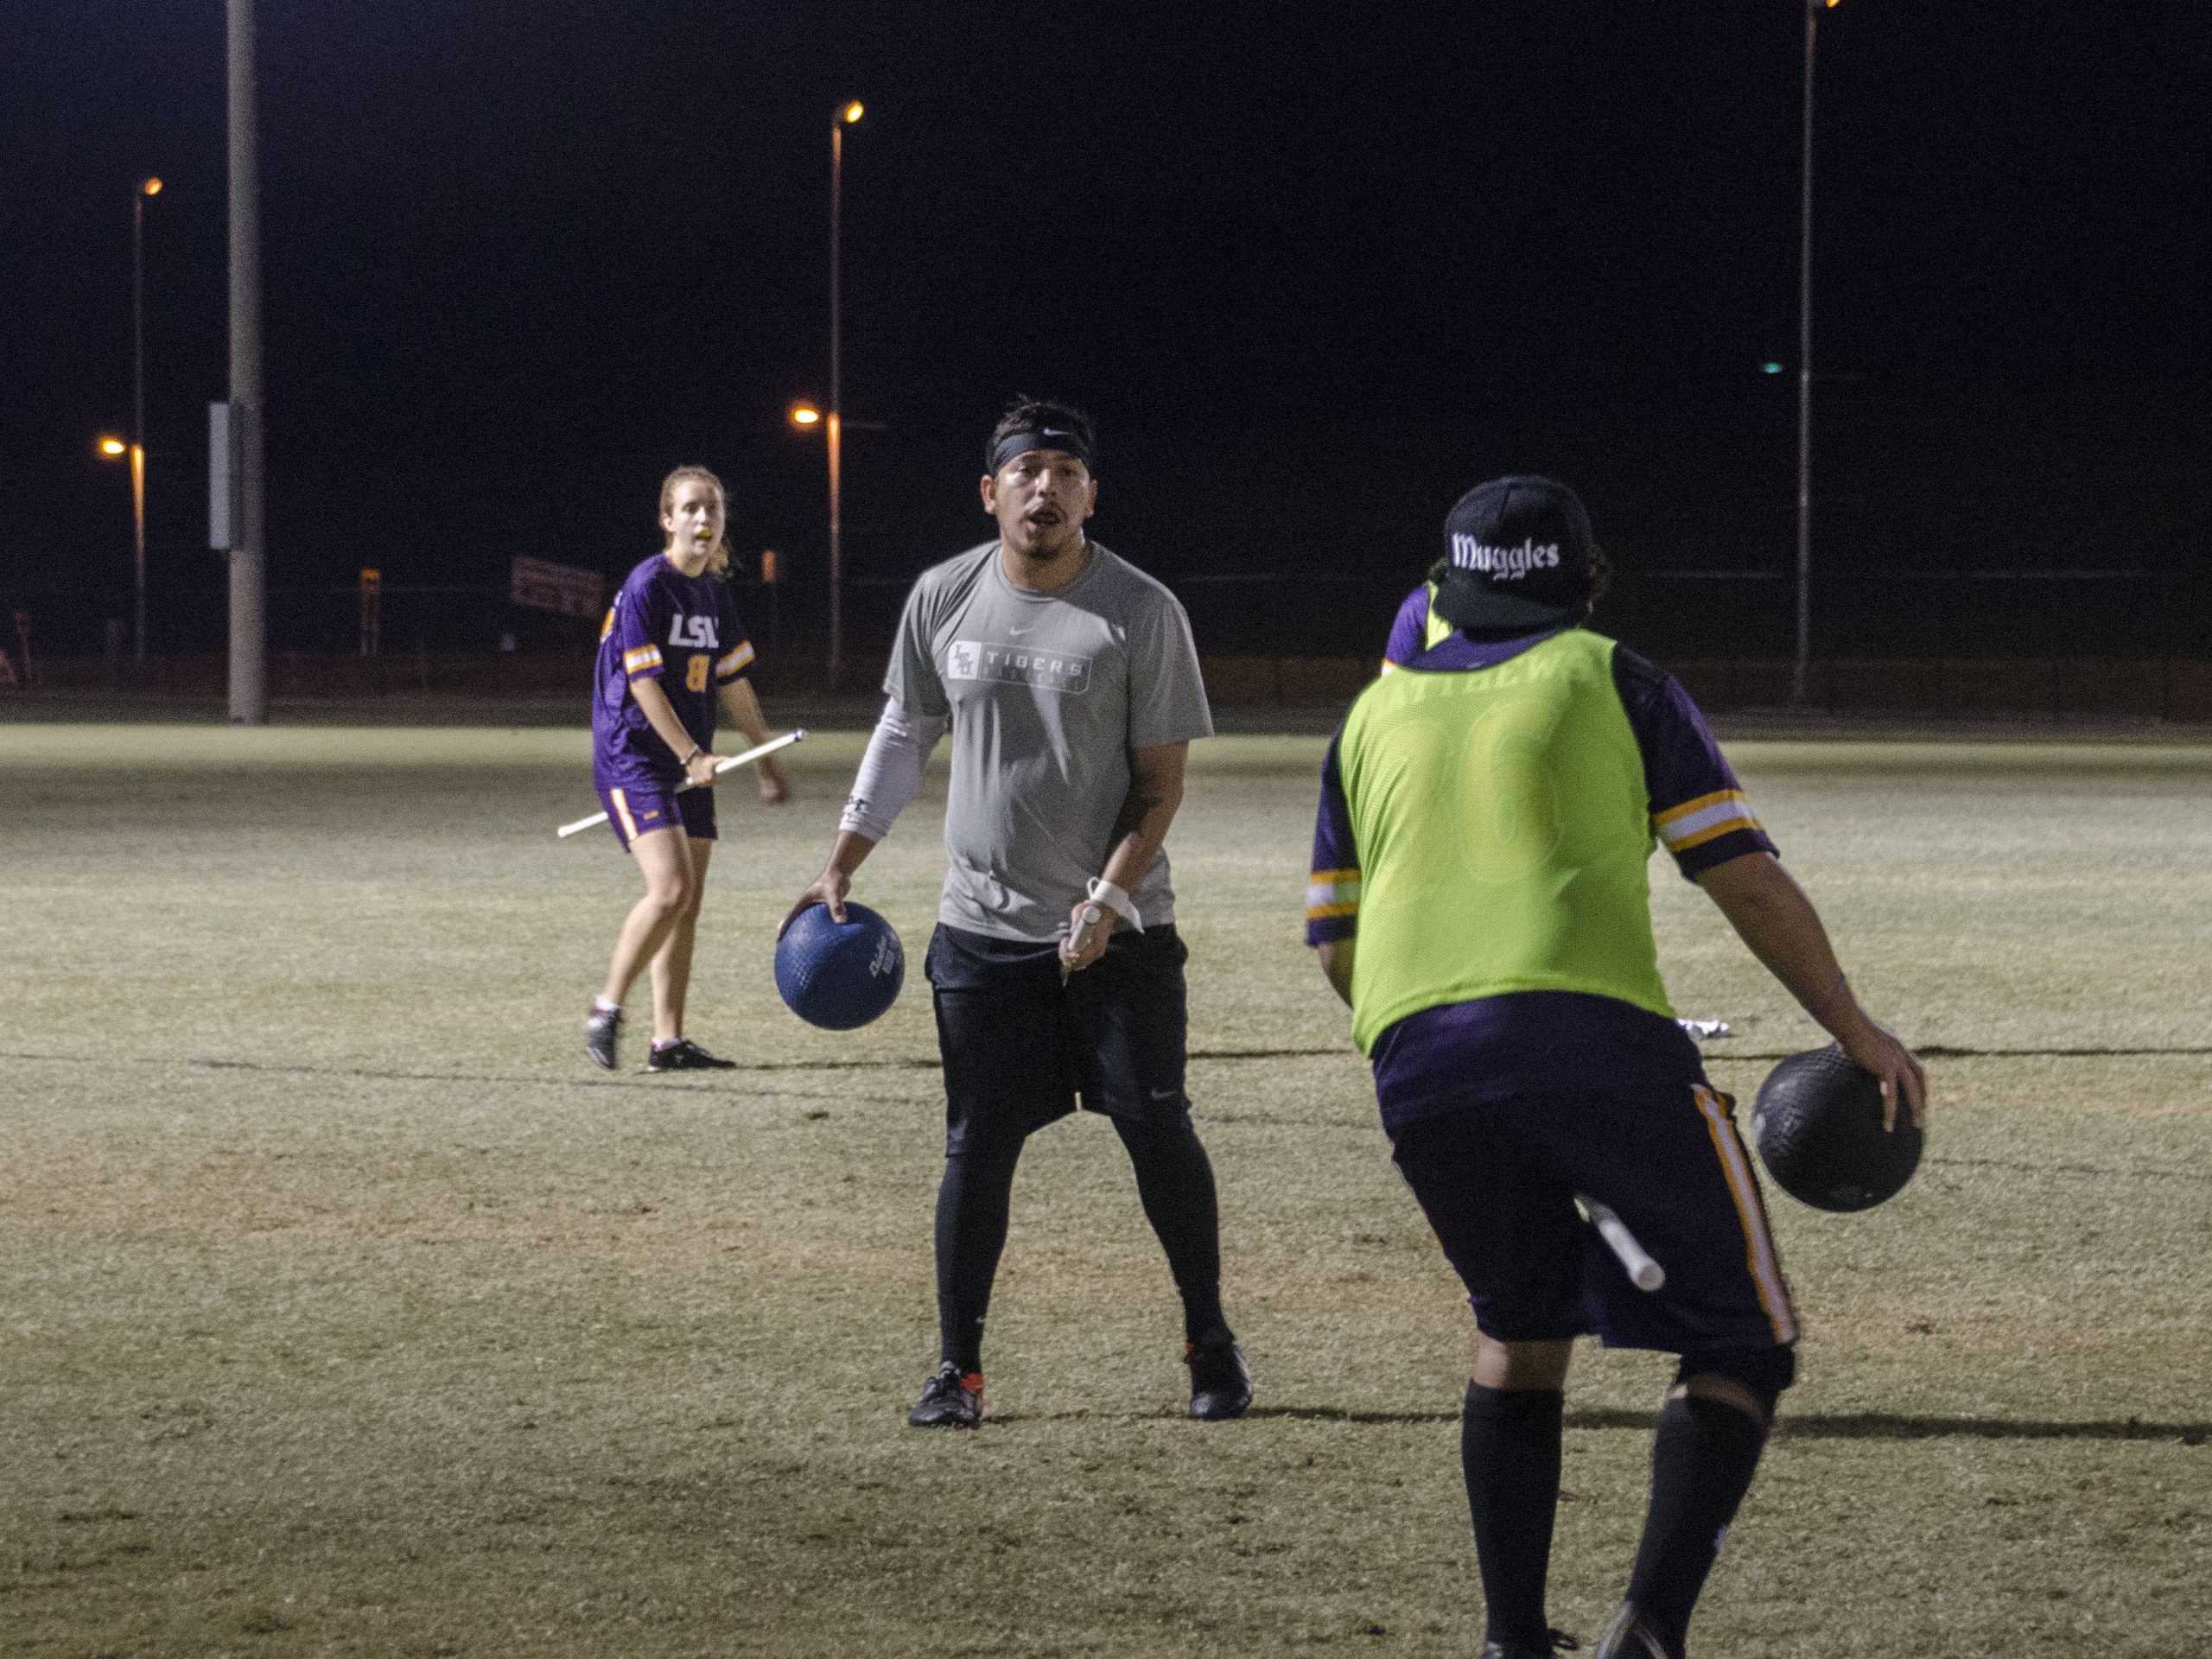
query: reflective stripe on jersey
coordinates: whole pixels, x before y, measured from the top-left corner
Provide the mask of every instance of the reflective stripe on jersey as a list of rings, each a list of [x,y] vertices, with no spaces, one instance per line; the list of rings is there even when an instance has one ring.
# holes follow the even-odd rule
[[[1732,789],[1710,793],[1653,816],[1654,830],[1671,853],[1680,854],[1719,836],[1741,830],[1759,831],[1760,827],[1741,791]]]
[[[1313,872],[1306,891],[1306,915],[1308,921],[1356,915],[1358,908],[1362,874],[1357,869],[1338,869]]]

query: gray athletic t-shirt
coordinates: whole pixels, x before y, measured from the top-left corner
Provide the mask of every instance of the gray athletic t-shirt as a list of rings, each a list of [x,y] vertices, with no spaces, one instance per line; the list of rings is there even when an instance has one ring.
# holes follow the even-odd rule
[[[953,751],[944,836],[950,861],[938,915],[944,925],[999,938],[1044,943],[1063,934],[1070,911],[1103,867],[1131,780],[1131,750],[1211,735],[1212,726],[1186,613],[1164,585],[1093,542],[1089,565],[1071,585],[1050,594],[1023,591],[1005,578],[995,539],[924,572],[908,597],[885,682],[885,692],[915,715],[950,717]],[[1164,849],[1130,893],[1147,927],[1173,920],[1173,895]]]

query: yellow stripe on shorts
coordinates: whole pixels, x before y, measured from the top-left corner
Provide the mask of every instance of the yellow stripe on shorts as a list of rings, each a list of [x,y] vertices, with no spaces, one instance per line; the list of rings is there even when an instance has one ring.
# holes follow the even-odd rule
[[[622,828],[626,843],[635,840],[639,832],[626,801],[626,791],[619,787],[609,791],[611,801]]]
[[[1760,1302],[1778,1344],[1792,1343],[1799,1334],[1794,1306],[1779,1266],[1754,1176],[1726,1103],[1707,1086],[1694,1084],[1693,1093],[1717,1154],[1745,1239],[1746,1263]]]

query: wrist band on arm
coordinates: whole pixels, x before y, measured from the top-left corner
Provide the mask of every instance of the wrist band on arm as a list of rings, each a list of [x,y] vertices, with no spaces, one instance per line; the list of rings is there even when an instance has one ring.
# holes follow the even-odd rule
[[[1144,925],[1137,909],[1127,891],[1116,884],[1100,877],[1091,879],[1088,886],[1088,897],[1121,917],[1137,931],[1143,931]]]
[[[704,752],[702,747],[695,743],[688,753],[680,759],[679,765],[686,767]]]

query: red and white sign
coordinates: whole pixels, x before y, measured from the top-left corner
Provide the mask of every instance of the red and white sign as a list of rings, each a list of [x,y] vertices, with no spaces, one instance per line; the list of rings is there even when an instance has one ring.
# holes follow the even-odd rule
[[[605,605],[605,578],[601,572],[518,556],[512,563],[511,598],[515,605],[598,621]]]

